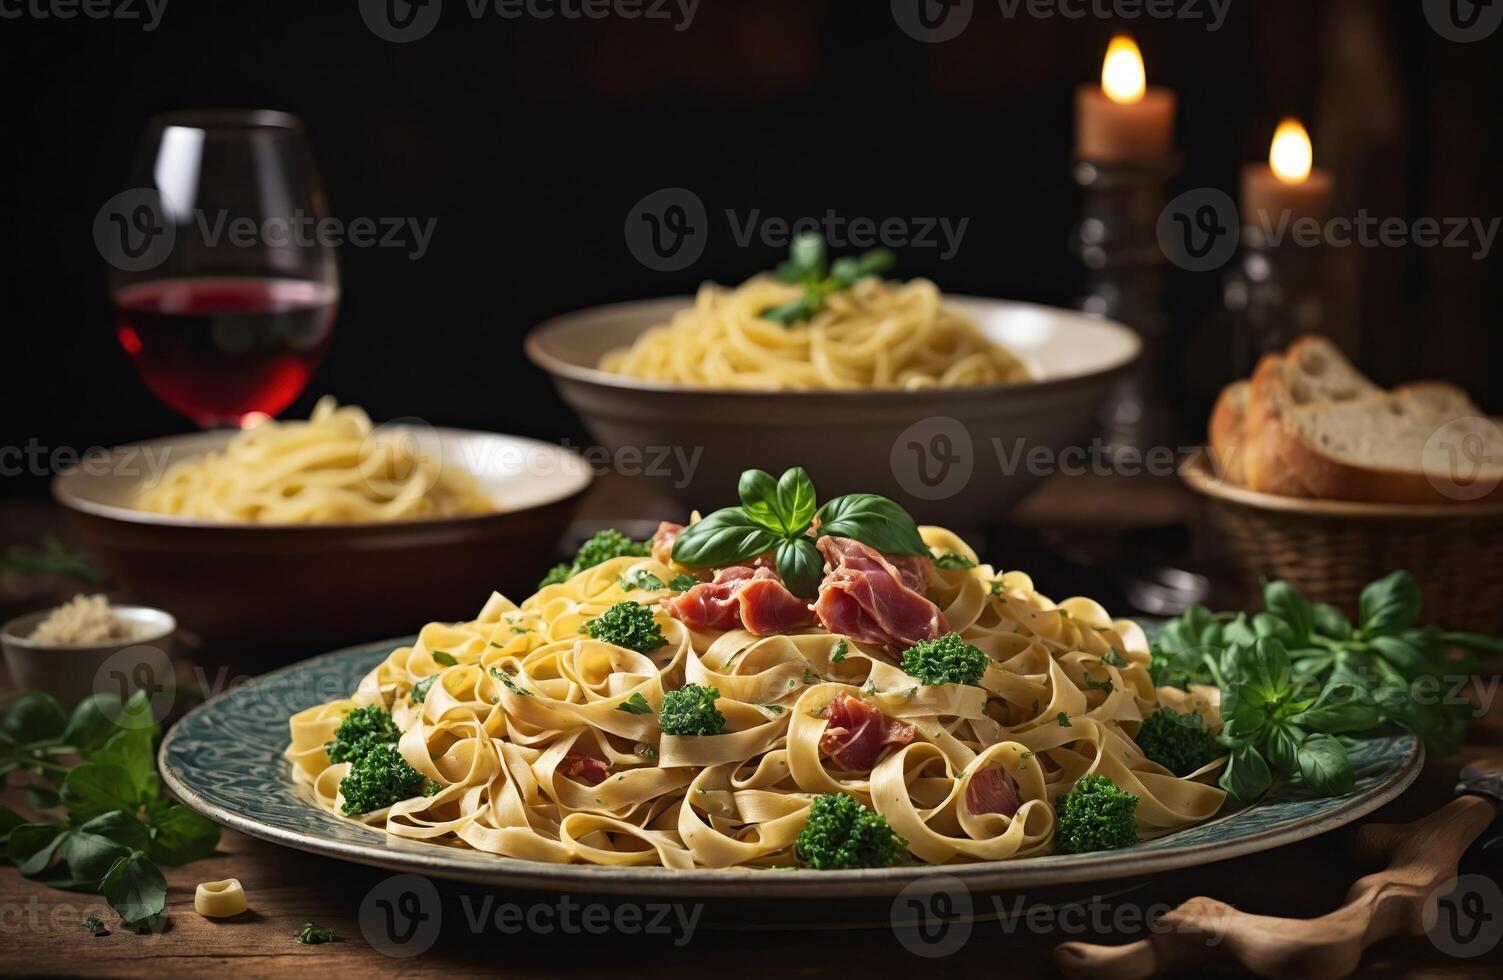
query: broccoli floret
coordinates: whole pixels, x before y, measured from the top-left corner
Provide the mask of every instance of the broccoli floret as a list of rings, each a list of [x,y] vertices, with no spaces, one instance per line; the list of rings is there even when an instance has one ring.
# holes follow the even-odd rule
[[[346,715],[336,730],[334,739],[325,746],[332,763],[356,762],[377,745],[396,744],[402,734],[393,722],[389,713],[379,706],[371,705],[355,709]]]
[[[1183,714],[1169,709],[1162,709],[1145,719],[1135,740],[1138,746],[1149,759],[1160,764],[1178,776],[1185,776],[1213,760],[1220,753],[1214,738],[1200,714],[1193,712]]]
[[[816,797],[810,808],[808,819],[795,844],[795,855],[803,865],[820,870],[889,867],[904,861],[908,841],[895,834],[886,819],[847,794],[825,794]]]
[[[592,638],[646,654],[668,642],[654,620],[652,610],[643,604],[632,601],[623,601],[612,606],[596,619],[588,621],[585,628]]]
[[[990,662],[990,658],[978,648],[968,644],[956,633],[952,632],[935,640],[923,642],[909,649],[903,656],[902,665],[904,672],[920,680],[926,685],[949,684],[977,685]]]
[[[433,674],[418,681],[414,686],[410,694],[411,700],[415,703],[423,704],[430,689],[439,678],[439,674]]]
[[[1139,802],[1138,797],[1117,788],[1109,777],[1090,774],[1079,779],[1072,791],[1057,802],[1058,826],[1056,839],[1060,853],[1079,853],[1129,847],[1137,842],[1135,811]]]
[[[719,689],[693,684],[687,684],[676,690],[665,693],[658,715],[659,724],[664,734],[681,736],[718,735],[724,730],[726,719],[716,706],[716,702],[720,695]]]
[[[540,584],[540,588],[565,581],[573,575],[611,559],[624,556],[645,557],[650,553],[647,544],[633,541],[618,530],[607,528],[596,533],[580,547],[571,563],[554,566]]]
[[[395,744],[381,744],[371,749],[354,764],[349,773],[340,783],[339,791],[343,798],[342,811],[348,815],[359,815],[383,808],[418,795],[431,796],[440,789],[439,784],[426,778],[416,770],[402,757]]]

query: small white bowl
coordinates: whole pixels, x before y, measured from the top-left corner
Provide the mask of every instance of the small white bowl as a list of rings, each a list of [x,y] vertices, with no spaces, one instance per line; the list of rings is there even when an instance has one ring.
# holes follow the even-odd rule
[[[0,630],[5,662],[16,688],[42,690],[52,695],[67,708],[98,691],[127,694],[144,680],[151,685],[171,685],[173,678],[163,670],[171,671],[172,642],[177,626],[174,616],[164,611],[144,606],[122,605],[110,607],[117,617],[138,625],[141,634],[129,640],[77,646],[58,646],[35,643],[30,638],[39,624],[52,612],[48,609],[14,618]]]

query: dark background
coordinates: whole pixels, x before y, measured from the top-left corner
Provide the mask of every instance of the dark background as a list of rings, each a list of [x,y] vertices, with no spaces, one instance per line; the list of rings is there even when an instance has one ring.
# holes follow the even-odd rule
[[[1418,4],[1341,0],[1234,0],[1219,32],[1193,21],[1004,18],[994,0],[978,0],[969,30],[948,44],[919,44],[899,30],[879,0],[703,0],[687,31],[664,21],[472,19],[467,6],[450,0],[434,34],[396,46],[371,34],[352,3],[171,1],[154,33],[131,21],[10,19],[0,24],[9,126],[0,172],[10,223],[2,242],[8,367],[0,393],[0,444],[91,447],[190,429],[146,390],[113,338],[103,264],[90,230],[102,202],[126,186],[138,139],[152,113],[191,106],[270,107],[294,112],[307,122],[335,216],[438,218],[430,253],[414,262],[400,249],[341,249],[343,299],[331,354],[290,415],[304,415],[320,393],[365,406],[376,419],[417,415],[433,422],[579,440],[583,432],[520,351],[523,333],[549,315],[607,301],[690,292],[704,279],[734,283],[777,260],[777,249],[735,243],[723,211],[795,218],[835,209],[841,216],[970,218],[958,256],[944,262],[934,249],[900,254],[899,275],[933,277],[945,290],[1070,305],[1082,278],[1066,244],[1080,199],[1069,178],[1073,87],[1098,78],[1102,51],[1114,30],[1131,29],[1144,49],[1150,80],[1179,92],[1178,144],[1187,159],[1176,189],[1215,185],[1235,194],[1241,164],[1265,158],[1276,121],[1293,113],[1311,125],[1318,164],[1335,172],[1338,213],[1481,218],[1503,215],[1503,144],[1494,101],[1503,81],[1502,33],[1478,44],[1452,44],[1431,30]],[[1490,412],[1503,410],[1496,260],[1474,261],[1466,249],[1349,249],[1332,257],[1330,330],[1380,382],[1434,375],[1466,385]],[[633,260],[623,241],[625,215],[646,193],[675,185],[694,190],[712,214],[704,257],[682,273],[654,273]],[[1215,319],[1220,273],[1173,277],[1182,408],[1194,427],[1231,368],[1224,324]],[[0,495],[45,493],[44,478],[0,480]]]

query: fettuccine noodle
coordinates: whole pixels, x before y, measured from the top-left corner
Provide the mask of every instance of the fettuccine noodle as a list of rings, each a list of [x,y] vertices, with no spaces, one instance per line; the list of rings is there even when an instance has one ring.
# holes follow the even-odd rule
[[[1215,689],[1157,692],[1148,675],[1149,647],[1143,630],[1088,599],[1048,600],[1023,573],[930,566],[927,592],[952,628],[991,659],[979,685],[922,685],[876,649],[816,628],[787,635],[692,631],[660,607],[672,591],[627,588],[639,569],[666,583],[682,570],[649,558],[614,558],[540,591],[518,606],[495,594],[471,623],[429,623],[412,646],[398,648],[363,678],[353,696],[296,713],[287,754],[295,777],[324,809],[341,814],[340,785],[351,764],[331,764],[325,748],[346,713],[363,704],[387,707],[402,734],[397,750],[437,791],[353,818],[397,836],[536,861],[713,868],[787,866],[815,794],[846,792],[885,817],[916,859],[932,864],[1009,859],[1051,853],[1056,825],[1053,803],[1083,775],[1102,774],[1138,798],[1139,838],[1151,838],[1206,820],[1220,808],[1224,795],[1213,783],[1216,762],[1182,779],[1145,757],[1132,740],[1145,714],[1159,708],[1162,693],[1220,727]],[[913,741],[881,758],[870,773],[839,772],[819,751],[823,708],[844,691],[918,730]],[[727,724],[723,735],[663,735],[652,712],[621,710],[637,694],[655,711],[667,693],[688,683],[716,687]],[[667,643],[647,655],[590,638],[581,627],[628,598],[652,607]],[[971,813],[963,803],[972,776],[999,763],[1016,783],[1021,804],[1014,815]],[[611,774],[596,786],[567,777],[563,763],[572,751],[603,759]],[[920,532],[935,554],[975,555],[957,536],[932,526]],[[415,684],[435,675],[420,704],[411,697]]]
[[[967,317],[945,304],[935,284],[919,278],[902,284],[869,277],[825,299],[825,308],[809,321],[788,326],[762,317],[763,311],[800,296],[802,287],[759,276],[732,290],[708,283],[700,289],[693,307],[677,313],[668,324],[651,328],[628,347],[609,352],[600,362],[600,369],[638,378],[704,387],[779,390],[948,387],[1027,381],[1031,373],[1014,354],[987,339]]]
[[[158,483],[145,487],[137,497],[137,506],[146,511],[218,521],[276,524],[388,521],[479,514],[499,509],[479,488],[470,473],[456,465],[443,466],[435,448],[423,446],[411,435],[375,432],[367,413],[355,406],[338,407],[332,397],[319,400],[309,421],[267,421],[234,435],[224,450],[172,465]]]

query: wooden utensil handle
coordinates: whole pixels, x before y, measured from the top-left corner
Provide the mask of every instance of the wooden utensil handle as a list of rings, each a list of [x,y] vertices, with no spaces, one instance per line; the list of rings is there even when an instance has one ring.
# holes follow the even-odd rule
[[[1423,934],[1423,906],[1437,887],[1455,876],[1460,856],[1497,815],[1494,804],[1478,796],[1460,797],[1425,819],[1404,825],[1370,825],[1359,830],[1357,847],[1372,856],[1388,857],[1387,869],[1363,877],[1352,886],[1339,910],[1314,919],[1304,920],[1247,914],[1212,898],[1194,897],[1161,918],[1154,933],[1145,939],[1116,948],[1070,941],[1055,948],[1055,962],[1067,977],[1137,980],[1160,973],[1202,969],[1210,964],[1234,960],[1259,977],[1338,978],[1354,971],[1367,945],[1390,936]]]

